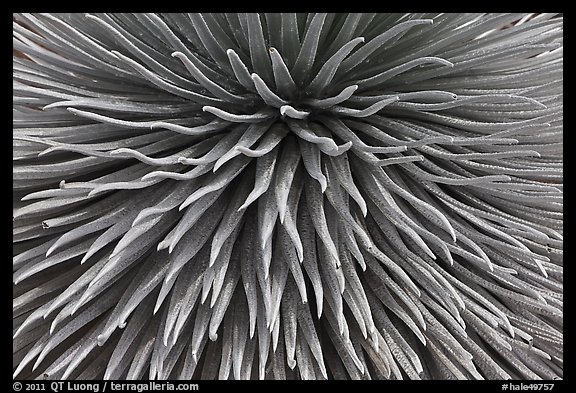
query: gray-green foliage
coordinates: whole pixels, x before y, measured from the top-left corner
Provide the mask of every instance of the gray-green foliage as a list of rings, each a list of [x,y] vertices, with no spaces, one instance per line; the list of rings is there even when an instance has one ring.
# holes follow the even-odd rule
[[[551,14],[264,14],[14,14],[13,98],[14,312],[14,375],[20,378],[267,378],[442,379],[562,378],[563,372],[562,189],[563,77],[562,16]]]

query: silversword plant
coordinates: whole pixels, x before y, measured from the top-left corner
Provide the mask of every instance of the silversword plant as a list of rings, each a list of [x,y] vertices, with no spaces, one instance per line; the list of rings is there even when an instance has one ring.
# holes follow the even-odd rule
[[[562,299],[563,16],[552,14],[138,14],[18,14],[13,16],[13,254],[14,378],[147,379],[551,379],[563,377]]]

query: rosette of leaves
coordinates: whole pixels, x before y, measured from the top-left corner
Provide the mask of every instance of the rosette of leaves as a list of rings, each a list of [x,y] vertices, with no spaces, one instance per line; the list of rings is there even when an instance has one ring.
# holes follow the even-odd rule
[[[562,326],[562,235],[563,31],[561,15],[547,14],[139,14],[19,14],[13,16],[13,255],[13,373],[16,378],[391,379],[550,379],[563,377]]]

